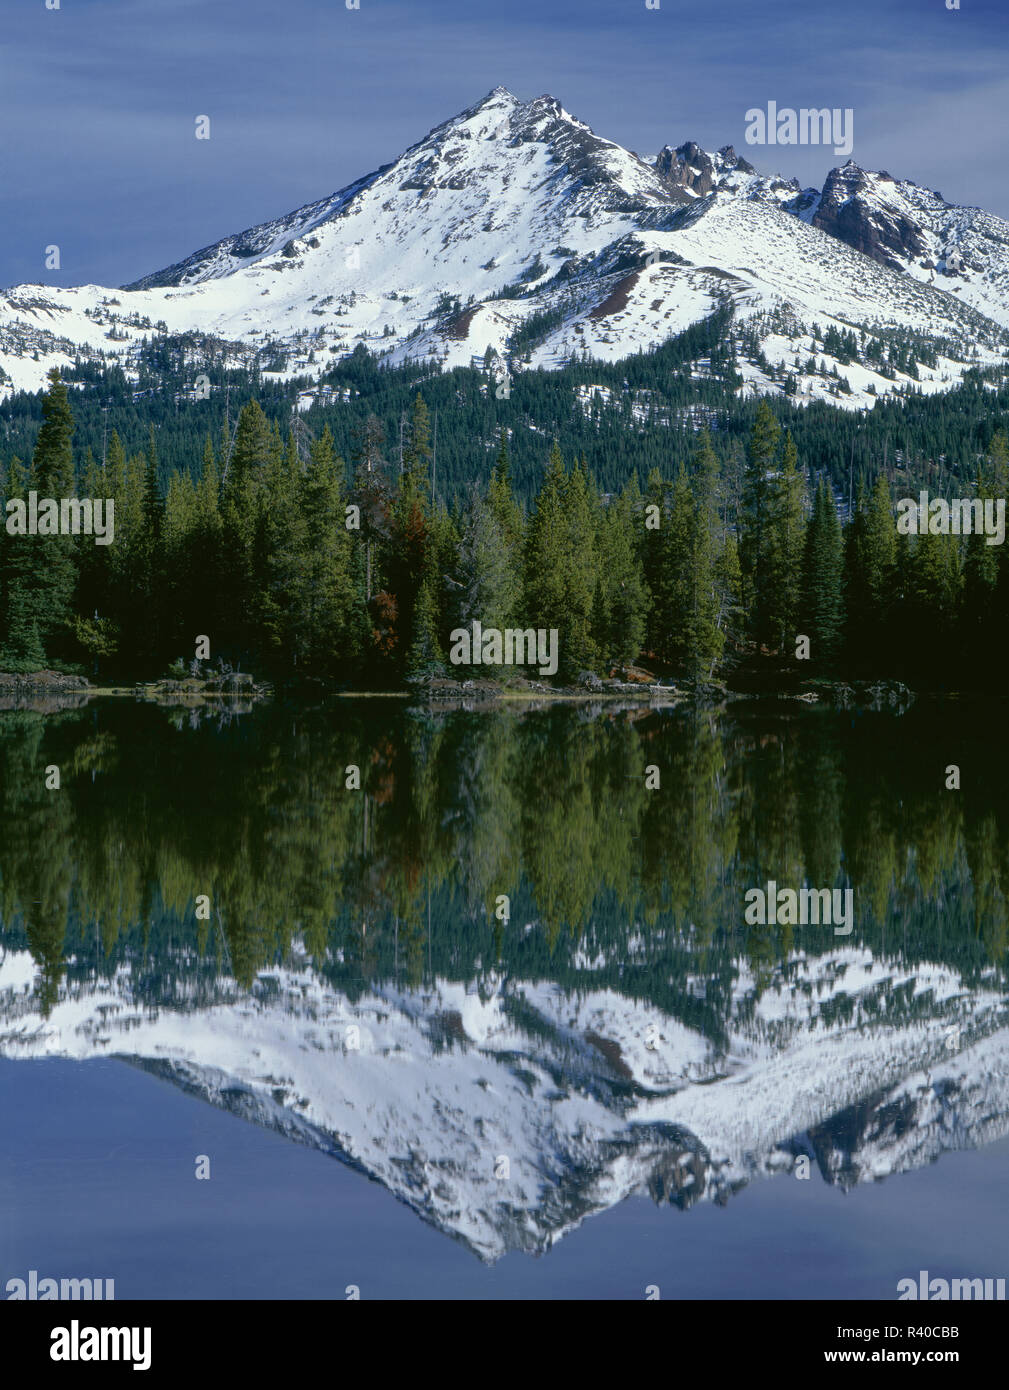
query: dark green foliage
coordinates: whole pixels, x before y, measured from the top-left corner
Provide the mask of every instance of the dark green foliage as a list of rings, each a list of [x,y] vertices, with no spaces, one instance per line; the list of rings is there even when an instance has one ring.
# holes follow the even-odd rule
[[[77,540],[71,535],[4,536],[2,579],[6,621],[4,655],[16,663],[66,656],[72,645],[73,598],[77,579]],[[50,385],[42,403],[42,423],[26,478],[13,461],[8,476],[8,497],[25,498],[33,489],[41,499],[61,499],[74,495],[74,469],[72,447],[74,424],[66,387],[55,368],[49,375]]]
[[[71,442],[78,437],[65,384],[55,374],[41,403],[30,468],[10,457],[3,487],[8,501],[39,494],[115,498],[115,543],[96,548],[88,537],[4,536],[0,558],[0,660],[10,669],[34,669],[48,661],[85,661],[92,674],[131,678],[162,673],[174,658],[192,662],[197,638],[207,637],[213,656],[278,677],[396,685],[408,678],[456,673],[448,659],[456,627],[557,629],[561,681],[650,661],[661,675],[706,680],[746,663],[790,659],[798,633],[811,637],[810,672],[903,677],[922,683],[1000,683],[990,660],[1009,612],[1009,566],[981,536],[898,536],[888,467],[854,469],[857,431],[877,439],[875,411],[851,428],[835,418],[858,489],[851,522],[841,531],[830,466],[814,465],[819,482],[807,517],[806,478],[815,469],[799,445],[816,413],[760,400],[710,418],[715,431],[671,424],[672,378],[705,348],[717,375],[693,385],[692,410],[721,392],[720,325],[709,320],[652,354],[590,372],[613,392],[565,414],[549,457],[528,424],[558,385],[539,372],[516,373],[513,394],[529,388],[523,416],[497,398],[480,372],[431,376],[421,395],[408,371],[385,372],[362,350],[340,366],[348,410],[270,413],[268,392],[253,381],[236,418],[208,420],[181,467],[166,462],[178,445],[169,419],[152,404],[138,450],[128,453],[116,428],[95,448],[85,440],[77,479]],[[1009,491],[1009,449],[988,418],[975,420],[973,473],[959,489],[986,499]],[[950,468],[915,474],[934,491],[958,481]],[[644,494],[625,454],[651,465]],[[566,469],[560,441],[586,441]],[[368,405],[399,406],[391,428]],[[906,450],[902,450],[900,490],[912,490]],[[339,435],[349,441],[351,469],[340,458]],[[92,407],[87,392],[73,398],[87,416]],[[469,483],[459,490],[464,444]],[[581,368],[561,374],[570,389]],[[746,449],[736,427],[746,420]]]
[[[814,670],[826,673],[834,671],[843,638],[843,617],[842,572],[843,562],[842,535],[834,499],[827,485],[821,480],[815,495],[812,514],[806,531],[802,578],[801,621],[803,633],[810,638],[810,661]]]

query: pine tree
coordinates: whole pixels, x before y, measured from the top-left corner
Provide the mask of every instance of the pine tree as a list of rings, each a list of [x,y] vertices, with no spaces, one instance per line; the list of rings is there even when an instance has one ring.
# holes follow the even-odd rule
[[[418,393],[415,398],[403,451],[403,475],[400,482],[400,493],[404,510],[407,514],[416,500],[425,508],[430,494],[430,473],[433,454],[431,443],[431,431],[429,411],[423,397]]]
[[[491,475],[488,497],[490,505],[501,531],[503,541],[513,559],[517,559],[517,548],[521,545],[524,527],[522,511],[515,500],[511,485],[511,472],[506,430],[502,426],[498,453]]]
[[[807,529],[803,561],[801,620],[803,630],[810,638],[812,664],[817,671],[833,671],[839,655],[843,638],[843,602],[842,587],[843,553],[841,529],[833,496],[825,481],[821,481],[816,490],[812,515]]]
[[[440,646],[438,632],[438,607],[435,595],[435,584],[432,575],[426,575],[421,584],[415,605],[411,647],[408,655],[406,671],[407,679],[416,681],[440,673],[443,668],[444,656]]]
[[[361,428],[355,432],[352,460],[355,469],[353,501],[361,508],[361,536],[364,552],[365,601],[368,605],[383,585],[378,562],[380,549],[389,537],[391,529],[391,507],[386,472],[388,466],[384,456],[386,438],[384,429],[376,416],[369,414]]]
[[[773,489],[772,475],[778,451],[780,427],[767,401],[761,398],[748,443],[746,469],[743,492],[739,555],[743,585],[743,602],[750,615],[750,633],[758,648],[780,639],[780,631],[776,629],[772,595],[772,567],[771,532]]]
[[[90,659],[92,677],[97,676],[100,662],[114,656],[119,644],[119,632],[109,613],[109,598],[111,583],[110,547],[84,542],[81,547],[76,601],[77,613],[74,619],[74,631],[77,642]],[[82,484],[83,496],[94,499],[114,498],[114,487],[105,469],[96,461],[89,447],[86,452]]]
[[[769,523],[767,529],[767,580],[765,595],[766,639],[780,651],[784,651],[794,639],[801,593],[805,494],[803,478],[797,468],[797,452],[789,432],[784,437],[780,468],[769,489]]]
[[[707,429],[700,433],[698,447],[693,462],[693,487],[694,520],[690,559],[688,635],[685,670],[692,679],[710,679],[725,644],[725,636],[718,622],[722,603],[716,568],[716,535],[719,525],[717,498],[719,479],[718,462]]]
[[[641,652],[645,634],[646,592],[640,566],[637,528],[630,493],[626,490],[602,510],[597,537],[598,569],[596,591],[593,608],[592,636],[604,669],[633,662]]]
[[[643,577],[649,597],[643,648],[646,653],[662,662],[668,661],[668,633],[671,625],[670,600],[666,562],[666,537],[664,528],[668,525],[670,518],[666,485],[657,468],[650,471],[642,504],[640,551]]]
[[[952,648],[952,625],[959,599],[960,580],[955,538],[950,535],[935,535],[927,532],[918,536],[910,557],[904,625],[907,669],[917,678],[948,678],[948,655]]]
[[[864,670],[876,675],[889,671],[893,662],[892,616],[896,582],[903,571],[897,566],[897,535],[889,484],[884,475],[880,474],[867,501],[860,487],[855,515],[845,537],[844,578],[844,598],[846,614],[846,662],[853,670]]]
[[[284,449],[278,435],[271,427],[257,401],[253,400],[244,406],[240,414],[230,461],[226,466],[221,482],[222,555],[221,560],[221,605],[223,628],[217,639],[218,651],[222,646],[240,661],[254,656],[257,644],[255,629],[255,596],[262,581],[266,521],[263,514],[267,491],[267,480]]]
[[[563,507],[565,521],[563,549],[564,587],[566,614],[565,626],[559,630],[560,668],[563,680],[572,678],[585,668],[593,671],[598,661],[598,652],[592,636],[592,615],[598,575],[598,556],[595,542],[599,501],[583,460],[579,460],[565,477],[562,489]]]
[[[302,471],[297,503],[300,515],[305,519],[298,592],[295,599],[296,628],[300,635],[305,666],[321,675],[334,674],[340,662],[350,656],[350,636],[355,620],[356,599],[352,577],[350,533],[346,529],[343,496],[344,463],[336,455],[328,424],[319,439],[310,446],[310,465]]]
[[[566,617],[566,560],[568,529],[564,511],[564,465],[559,446],[555,440],[550,454],[545,475],[528,525],[525,549],[523,603],[528,627],[565,631]]]
[[[77,543],[72,535],[52,534],[48,535],[21,535],[7,541],[9,556],[5,569],[6,613],[5,659],[11,662],[43,662],[39,650],[51,657],[72,651],[73,633],[73,603],[77,579]],[[51,498],[57,502],[73,496],[75,479],[71,440],[75,428],[66,387],[55,368],[48,373],[49,387],[42,401],[42,419],[25,491],[36,490],[40,499]]]
[[[21,669],[22,662],[38,662],[39,668],[45,664],[45,654],[38,636],[37,624],[21,599],[23,580],[31,571],[25,566],[28,558],[19,543],[22,538],[9,537],[0,532],[0,614],[3,620],[2,631],[3,642],[0,648],[0,667]],[[28,473],[16,456],[9,463],[4,491],[5,501],[26,500]]]
[[[521,601],[521,575],[515,568],[505,537],[497,508],[491,496],[483,497],[474,486],[459,543],[454,586],[454,626],[470,627],[477,620],[485,627],[503,629],[511,625],[518,617],[518,607]]]
[[[22,605],[14,605],[9,619],[6,637],[0,656],[0,669],[13,672],[31,672],[43,669],[46,664],[46,655],[39,633],[37,620]]]
[[[714,570],[714,588],[717,605],[715,617],[715,627],[722,639],[723,649],[736,653],[742,649],[745,632],[745,620],[742,602],[742,577],[736,540],[732,531],[727,529],[720,548],[715,557]]]
[[[998,430],[994,436],[988,450],[987,467],[988,486],[994,498],[1009,499],[1009,440],[1004,430]],[[1009,562],[1006,558],[1006,544],[999,547],[988,547],[997,551],[997,570],[996,587],[993,602],[993,622],[997,625],[1009,622]]]
[[[187,649],[193,635],[206,629],[191,627],[195,593],[195,581],[206,583],[206,573],[191,568],[191,553],[198,515],[197,491],[189,474],[173,471],[170,477],[163,510],[161,539],[163,587],[159,601],[162,609],[162,633],[164,641],[176,656]]]
[[[682,466],[672,491],[667,520],[663,530],[661,593],[662,599],[662,627],[659,637],[658,651],[661,659],[683,674],[693,673],[693,661],[691,625],[693,615],[693,563],[697,523],[695,500],[685,471]]]
[[[150,574],[150,553],[149,538],[145,529],[145,507],[147,459],[143,454],[124,459],[120,445],[115,451],[117,468],[121,464],[121,480],[116,488],[115,514],[116,520],[116,541],[110,549],[110,615],[120,634],[120,649],[136,662],[136,653],[146,652],[150,618],[147,609]],[[110,463],[113,458],[113,445],[119,445],[114,434],[109,453]]]
[[[285,455],[273,454],[264,472],[262,503],[258,509],[252,566],[257,638],[255,646],[268,666],[294,670],[299,676],[305,673],[306,653],[297,628],[306,615],[298,609],[299,590],[308,547],[305,539],[306,519],[299,506],[301,464],[293,434],[289,433]]]
[[[154,426],[150,426],[144,476],[142,519],[142,569],[137,599],[144,612],[145,621],[137,634],[143,636],[134,651],[137,658],[155,665],[160,654],[163,622],[166,606],[164,600],[166,578],[162,548],[164,513],[164,504],[160,490],[158,460]]]

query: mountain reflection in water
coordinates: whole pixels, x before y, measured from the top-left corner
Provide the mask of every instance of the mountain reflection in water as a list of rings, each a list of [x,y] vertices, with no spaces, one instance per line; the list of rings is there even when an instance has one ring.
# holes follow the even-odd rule
[[[491,1262],[509,1250],[543,1251],[586,1217],[638,1192],[678,1206],[725,1201],[754,1177],[813,1168],[845,1188],[925,1165],[947,1150],[979,1147],[1009,1132],[1006,983],[1009,846],[1005,752],[963,726],[988,727],[991,713],[919,705],[900,718],[742,705],[731,713],[563,708],[426,714],[390,701],[336,701],[329,709],[259,708],[234,716],[98,700],[81,711],[0,713],[0,1054],[8,1058],[121,1056],[226,1110],[329,1153],[376,1178],[425,1219]],[[854,930],[842,939],[828,926],[746,925],[744,893],[772,880],[780,886],[853,889]],[[960,766],[962,791],[945,790],[947,764]],[[46,791],[44,769],[60,766],[61,790]]]

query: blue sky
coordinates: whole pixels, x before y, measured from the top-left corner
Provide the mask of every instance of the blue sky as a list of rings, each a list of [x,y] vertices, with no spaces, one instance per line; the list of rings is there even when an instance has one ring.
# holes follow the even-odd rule
[[[0,285],[22,282],[120,284],[168,264],[213,241],[325,195],[385,162],[500,83],[525,99],[547,92],[600,133],[644,154],[690,138],[711,149],[731,142],[757,166],[818,184],[838,157],[825,147],[747,147],[744,112],[752,106],[837,106],[854,110],[854,159],[1009,218],[1009,162],[1004,149],[1009,105],[1009,5],[1006,0],[961,0],[961,10],[948,11],[945,0],[807,0],[785,5],[778,0],[662,0],[658,12],[639,0],[364,0],[348,11],[343,0],[60,0],[60,10],[46,10],[44,0],[7,5],[0,40]],[[44,247],[60,245],[62,271],[45,270]],[[210,141],[193,136],[198,114],[211,117]]]

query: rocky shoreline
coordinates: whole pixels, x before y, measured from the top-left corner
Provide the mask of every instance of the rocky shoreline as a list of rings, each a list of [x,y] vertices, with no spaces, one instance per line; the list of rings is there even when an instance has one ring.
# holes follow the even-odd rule
[[[90,683],[84,676],[67,674],[53,670],[43,670],[27,674],[0,672],[0,691],[13,693],[24,692],[39,692],[53,694],[59,693],[86,692],[92,688]]]
[[[205,677],[192,677],[181,679],[166,678],[153,682],[140,682],[133,688],[138,698],[165,704],[188,704],[209,699],[239,700],[248,702],[271,697],[274,693],[272,685],[266,682],[257,682],[251,674],[238,672],[215,674]]]
[[[665,707],[687,704],[710,709],[745,701],[816,704],[835,709],[903,713],[918,697],[900,681],[809,681],[791,689],[737,689],[720,681],[695,683],[663,681],[635,674],[630,678],[606,678],[584,671],[575,683],[562,686],[521,678],[510,680],[430,678],[413,684],[406,691],[369,692],[409,698],[412,703],[441,707],[470,707],[515,702],[548,703],[552,701],[611,702],[640,706]],[[62,709],[78,706],[97,695],[127,695],[165,705],[192,705],[207,701],[241,701],[245,706],[274,696],[272,684],[256,680],[251,674],[233,672],[181,679],[165,679],[120,686],[95,686],[84,676],[45,670],[28,674],[0,672],[0,709],[39,707],[40,700]],[[345,698],[367,693],[345,688],[338,693]]]
[[[629,702],[649,706],[674,706],[688,703],[709,709],[743,701],[819,704],[832,708],[902,713],[916,700],[916,694],[900,681],[811,681],[791,690],[740,690],[720,681],[694,683],[637,679],[602,678],[588,671],[580,675],[576,684],[560,686],[520,678],[506,683],[483,679],[454,680],[436,677],[412,685],[413,702],[441,706],[449,704],[477,705],[517,701],[585,700]]]

